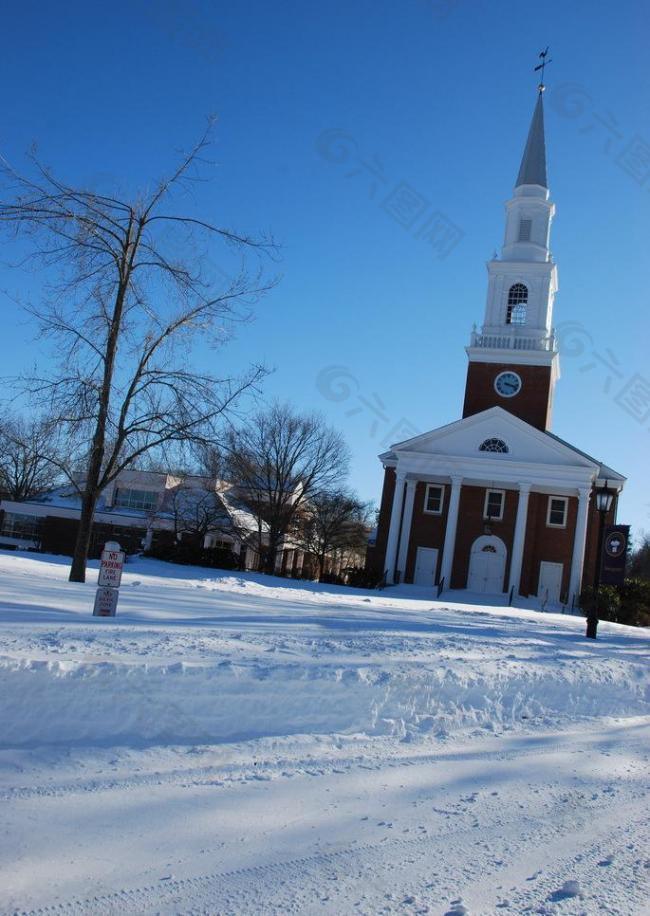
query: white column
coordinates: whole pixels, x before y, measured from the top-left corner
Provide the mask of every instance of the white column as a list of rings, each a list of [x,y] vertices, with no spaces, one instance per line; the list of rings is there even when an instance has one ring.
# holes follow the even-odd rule
[[[385,562],[386,578],[387,583],[392,584],[394,579],[400,525],[403,502],[405,476],[405,472],[397,472],[395,488],[391,512],[388,538],[387,543]]]
[[[406,480],[406,487],[403,518],[397,563],[397,568],[401,573],[400,581],[403,582],[405,576],[407,557],[413,513],[415,492],[417,481],[413,480]]]
[[[531,484],[522,482],[519,486],[519,496],[511,559],[509,583],[508,589],[514,589],[513,595],[518,595],[520,591],[520,585],[526,530],[529,497]]]
[[[586,488],[580,488],[574,540],[569,592],[569,601],[573,595],[579,600],[581,588],[585,554],[590,490]]]
[[[440,578],[440,582],[444,578],[446,588],[450,587],[452,569],[454,554],[460,497],[462,481],[462,476],[452,476],[452,482],[444,543]]]

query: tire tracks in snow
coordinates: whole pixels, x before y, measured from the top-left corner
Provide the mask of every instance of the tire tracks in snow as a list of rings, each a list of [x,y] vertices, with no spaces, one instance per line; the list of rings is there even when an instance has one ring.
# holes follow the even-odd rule
[[[417,766],[478,760],[487,763],[494,761],[511,761],[519,758],[547,756],[557,753],[570,733],[565,735],[554,733],[554,740],[550,742],[543,737],[533,738],[533,743],[526,746],[480,750],[473,748],[460,752],[441,751],[427,754],[399,754],[387,757],[359,754],[343,757],[322,757],[284,758],[277,762],[258,760],[249,765],[232,763],[193,767],[101,778],[92,778],[84,782],[77,780],[65,783],[10,787],[0,792],[0,801],[10,802],[39,797],[53,798],[107,791],[126,791],[143,787],[173,785],[189,789],[202,785],[212,785],[218,788],[258,781],[305,776],[315,778],[339,773],[343,775],[354,769],[379,770],[404,766]],[[581,737],[591,752],[598,752],[598,743],[607,744],[611,742],[594,740],[588,732],[576,734],[576,741],[580,742]],[[645,749],[647,743],[641,739],[628,739],[625,745]]]
[[[111,893],[72,899],[38,908],[11,910],[17,916],[53,916],[57,914],[89,914],[99,916],[151,913],[163,914],[198,913],[220,914],[310,912],[340,913],[343,905],[349,906],[350,884],[360,872],[370,873],[377,883],[355,891],[361,899],[355,912],[375,914],[382,905],[384,912],[417,912],[418,900],[424,909],[434,903],[445,909],[454,895],[471,896],[471,884],[502,873],[505,885],[509,869],[504,856],[519,857],[529,866],[533,849],[556,844],[560,865],[531,888],[505,890],[495,897],[517,899],[513,913],[554,911],[538,908],[558,890],[558,874],[574,875],[571,859],[568,865],[563,852],[587,824],[591,825],[596,812],[609,815],[598,832],[610,840],[613,830],[637,836],[639,826],[648,826],[647,814],[640,815],[637,797],[623,803],[616,797],[592,809],[563,796],[542,816],[523,816],[517,811],[508,821],[501,818],[477,831],[476,825],[450,829],[437,834],[412,838],[395,837],[248,867],[214,871],[190,877],[164,879],[133,888],[120,888]],[[421,860],[409,878],[392,874],[417,863],[414,856]],[[601,837],[588,847],[594,857],[607,844]],[[472,909],[472,913],[498,913],[496,898],[490,909]],[[398,890],[398,879],[402,884],[402,902],[385,889]],[[613,909],[604,912],[640,914],[643,910]],[[430,862],[442,862],[442,874],[434,873]],[[573,863],[586,859],[585,850],[573,857]],[[467,847],[472,846],[473,856],[467,859]],[[404,906],[404,901],[413,900],[413,906]]]

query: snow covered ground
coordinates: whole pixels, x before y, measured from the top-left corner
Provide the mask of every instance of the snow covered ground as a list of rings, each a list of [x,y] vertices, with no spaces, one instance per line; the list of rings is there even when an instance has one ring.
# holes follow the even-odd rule
[[[86,585],[69,584],[65,559],[0,552],[0,911],[54,913],[409,913],[650,914],[650,632],[601,623],[598,642],[585,641],[583,619],[528,610],[439,602],[413,587],[370,592],[137,560],[126,568],[116,620],[91,617],[96,571],[91,570]]]

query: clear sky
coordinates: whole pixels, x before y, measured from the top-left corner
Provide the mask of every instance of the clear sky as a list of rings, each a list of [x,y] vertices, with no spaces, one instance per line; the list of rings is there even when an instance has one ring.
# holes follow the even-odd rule
[[[264,393],[320,410],[346,435],[354,454],[352,483],[365,498],[379,498],[382,471],[376,456],[391,441],[453,421],[461,414],[470,327],[482,321],[486,288],[485,262],[502,243],[504,202],[511,194],[535,100],[535,65],[540,48],[551,45],[545,101],[550,187],[558,209],[551,241],[561,280],[554,319],[564,337],[553,431],[629,476],[618,520],[649,530],[650,367],[649,362],[650,70],[647,64],[648,6],[639,0],[524,3],[513,0],[356,0],[208,3],[192,0],[37,3],[27,1],[4,6],[0,85],[0,151],[16,165],[34,141],[43,159],[71,182],[93,182],[95,186],[137,188],[164,172],[201,132],[206,114],[217,113],[214,180],[198,191],[197,209],[214,221],[245,230],[271,229],[282,247],[281,284],[259,304],[256,317],[223,352],[199,348],[196,361],[230,369],[261,359],[274,369]],[[34,361],[33,331],[3,294],[3,375]],[[0,288],[19,293],[29,278],[0,266]]]

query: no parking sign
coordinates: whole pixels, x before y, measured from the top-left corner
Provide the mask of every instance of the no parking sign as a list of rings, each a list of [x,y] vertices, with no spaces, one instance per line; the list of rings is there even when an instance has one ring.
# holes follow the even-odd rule
[[[98,579],[98,586],[95,597],[93,616],[110,617],[116,616],[119,591],[125,557],[125,553],[117,542],[107,542],[101,555],[100,569]]]

